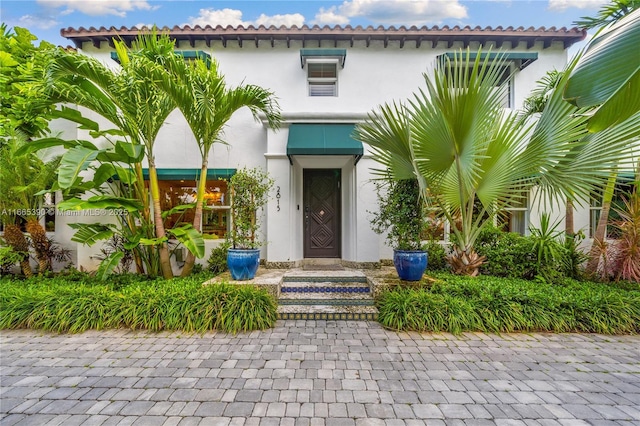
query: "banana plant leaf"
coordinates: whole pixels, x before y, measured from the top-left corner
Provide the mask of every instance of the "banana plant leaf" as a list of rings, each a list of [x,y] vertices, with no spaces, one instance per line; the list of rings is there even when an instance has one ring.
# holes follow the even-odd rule
[[[71,239],[71,241],[78,242],[85,245],[91,246],[97,242],[111,238],[114,234],[113,225],[96,223],[91,224],[81,223],[72,223],[68,225],[73,229],[77,230]]]
[[[77,146],[68,150],[62,157],[58,174],[58,183],[62,189],[68,189],[73,185],[81,172],[87,170],[91,164],[96,158],[100,151],[82,146]]]
[[[138,200],[112,196],[95,196],[85,200],[74,198],[64,201],[58,204],[58,210],[86,210],[95,209],[116,210],[123,209],[129,212],[135,212],[141,210],[142,206]]]
[[[95,131],[99,131],[99,127],[98,123],[92,120],[85,117],[76,109],[71,108],[63,106],[60,110],[56,110],[51,113],[54,118],[61,118],[80,124],[80,128],[87,130]]]
[[[204,239],[201,233],[196,230],[191,224],[186,224],[173,228],[166,232],[170,233],[188,249],[195,257],[200,258],[204,257],[205,248]]]
[[[110,254],[101,262],[97,270],[95,275],[99,280],[104,281],[114,272],[121,260],[124,256],[124,252],[118,251]]]
[[[65,140],[53,137],[51,138],[44,138],[28,142],[30,143],[25,144],[16,151],[16,155],[21,156],[45,149],[55,147],[62,147],[69,149],[79,146],[87,147],[88,149],[99,150],[95,145],[88,141],[82,140]]]

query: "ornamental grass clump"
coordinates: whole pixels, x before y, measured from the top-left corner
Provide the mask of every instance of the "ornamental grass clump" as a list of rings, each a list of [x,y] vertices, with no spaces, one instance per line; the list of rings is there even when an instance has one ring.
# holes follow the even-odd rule
[[[500,332],[588,332],[608,334],[640,333],[640,288],[629,286],[612,286],[599,283],[579,282],[567,279],[560,285],[514,279],[481,276],[474,279],[453,276],[448,274],[440,274],[437,281],[429,286],[417,288],[400,288],[383,293],[377,301],[379,312],[378,320],[385,326],[393,329],[423,331],[459,333],[465,331]]]
[[[154,331],[173,330],[201,333],[215,329],[234,333],[272,327],[276,319],[276,302],[266,291],[252,286],[234,286],[225,283],[202,286],[203,277],[194,276],[185,279],[142,281],[135,281],[122,285],[115,285],[82,281],[69,281],[62,279],[16,281],[6,280],[0,281],[0,329],[28,328],[59,332],[75,333],[91,329],[131,328]]]

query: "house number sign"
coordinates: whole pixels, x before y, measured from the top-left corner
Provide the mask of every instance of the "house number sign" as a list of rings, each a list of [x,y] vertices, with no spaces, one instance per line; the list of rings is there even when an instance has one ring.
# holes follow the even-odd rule
[[[280,190],[280,186],[277,186],[276,192],[277,208],[278,213],[280,210],[280,201],[281,195]]]

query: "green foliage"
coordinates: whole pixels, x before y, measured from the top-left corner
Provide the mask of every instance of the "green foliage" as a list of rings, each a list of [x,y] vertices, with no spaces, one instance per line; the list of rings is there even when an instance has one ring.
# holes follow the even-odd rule
[[[230,242],[225,242],[212,249],[209,257],[207,263],[207,269],[211,272],[217,275],[228,270],[227,261],[227,251],[230,247]]]
[[[564,246],[564,258],[562,262],[564,269],[564,273],[568,278],[577,279],[581,279],[584,274],[583,269],[584,269],[583,265],[588,259],[588,255],[580,249],[580,244],[585,238],[584,233],[580,232],[571,236],[565,235]]]
[[[231,244],[234,249],[256,249],[260,247],[261,243],[258,236],[259,226],[259,222],[257,216],[258,210],[264,207],[268,201],[269,193],[275,181],[270,177],[268,173],[258,168],[248,169],[244,168],[237,171],[230,179],[231,203],[231,214],[232,218],[231,229]]]
[[[629,200],[623,199],[623,203],[624,207],[616,210],[621,218],[614,223],[620,232],[620,236],[617,240],[613,242],[613,251],[610,272],[616,279],[621,279],[639,283],[640,281],[640,195],[637,191],[630,195]]]
[[[43,135],[48,129],[48,122],[54,103],[32,84],[42,78],[48,51],[54,48],[53,44],[43,41],[36,47],[33,42],[38,39],[25,28],[16,27],[11,30],[3,23],[0,27],[0,107],[2,111],[0,115],[0,136],[6,136],[17,130],[30,138]]]
[[[584,53],[569,78],[564,94],[566,100],[580,107],[591,107],[588,129],[593,132],[599,132],[621,123],[627,122],[633,125],[636,129],[640,128],[639,120],[640,110],[640,67],[637,60],[628,60],[624,55],[631,50],[634,51],[640,43],[640,2],[622,0],[603,7],[598,17],[589,22],[583,22],[583,25],[592,26],[612,24],[601,28],[589,43]]]
[[[634,10],[640,8],[640,0],[611,0],[611,1],[602,5],[598,11],[596,17],[582,17],[572,24],[585,29],[592,29],[602,27],[616,22]]]
[[[252,286],[233,286],[225,283],[208,285],[201,285],[206,276],[193,276],[183,279],[143,281],[138,275],[113,275],[108,283],[102,283],[77,272],[70,276],[46,280],[39,279],[19,282],[6,280],[0,281],[0,329],[15,328],[28,328],[59,332],[80,332],[91,329],[126,328],[156,331],[165,330],[179,330],[187,332],[204,332],[215,329],[234,333],[272,327],[276,319],[276,302],[266,291]]]
[[[447,254],[445,248],[441,244],[436,241],[429,241],[422,247],[427,251],[428,255],[428,259],[427,270],[432,271],[442,271],[446,269],[448,264],[447,261]]]
[[[367,121],[357,124],[355,138],[371,146],[372,156],[380,165],[374,172],[386,178],[390,173],[395,180],[417,177],[423,193],[447,220],[457,238],[450,260],[453,272],[476,275],[484,259],[476,253],[475,242],[482,228],[491,224],[497,214],[519,203],[533,187],[539,188],[538,197],[550,200],[572,198],[574,194],[587,194],[603,186],[610,173],[620,161],[634,161],[633,152],[637,144],[639,116],[595,134],[587,132],[588,118],[581,109],[565,101],[561,96],[575,62],[570,64],[550,95],[540,115],[526,120],[519,112],[505,110],[502,105],[506,88],[499,85],[505,63],[503,52],[497,52],[493,61],[487,52],[475,51],[475,61],[468,50],[455,53],[453,61],[446,58],[434,68],[434,72],[425,76],[426,88],[417,90],[407,101],[381,105],[369,114]],[[601,71],[600,75],[608,79],[608,74]],[[618,53],[618,58],[624,58],[624,53]]]
[[[476,243],[478,253],[486,257],[486,262],[482,265],[480,270],[483,275],[489,275],[500,277],[532,279],[536,274],[536,259],[532,240],[516,233],[504,232],[494,226],[487,226],[480,234]]]
[[[420,196],[420,190],[417,180],[413,179],[396,180],[388,180],[383,183],[376,182],[376,191],[378,198],[378,210],[372,213],[371,223],[373,231],[379,234],[387,232],[386,240],[389,246],[398,250],[421,250],[421,236],[424,226],[424,203]]]
[[[10,247],[4,247],[0,246],[0,276],[9,274],[10,269],[19,262],[23,259],[23,255],[15,251]]]
[[[542,282],[486,277],[471,278],[440,274],[437,281],[430,286],[416,289],[401,288],[383,293],[377,302],[380,323],[393,329],[460,333],[464,331],[505,332],[589,332],[611,334],[638,333],[640,329],[640,288],[626,290],[618,287],[588,282],[565,281],[564,285],[553,285]]]
[[[549,214],[545,213],[541,214],[540,228],[530,227],[531,237],[533,241],[533,249],[536,255],[536,265],[538,272],[548,269],[555,269],[558,264],[565,258],[565,248],[561,240],[563,232],[557,230],[560,224],[560,220],[551,226]]]
[[[103,259],[98,268],[95,275],[99,280],[104,281],[114,272],[121,262],[125,255],[125,252],[113,252],[108,255]]]

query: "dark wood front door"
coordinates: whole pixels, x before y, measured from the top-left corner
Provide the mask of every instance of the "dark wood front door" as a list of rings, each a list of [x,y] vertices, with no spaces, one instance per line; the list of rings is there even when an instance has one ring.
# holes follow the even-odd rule
[[[304,258],[341,258],[341,228],[340,187],[341,173],[340,169],[305,169],[303,173],[304,193]]]

